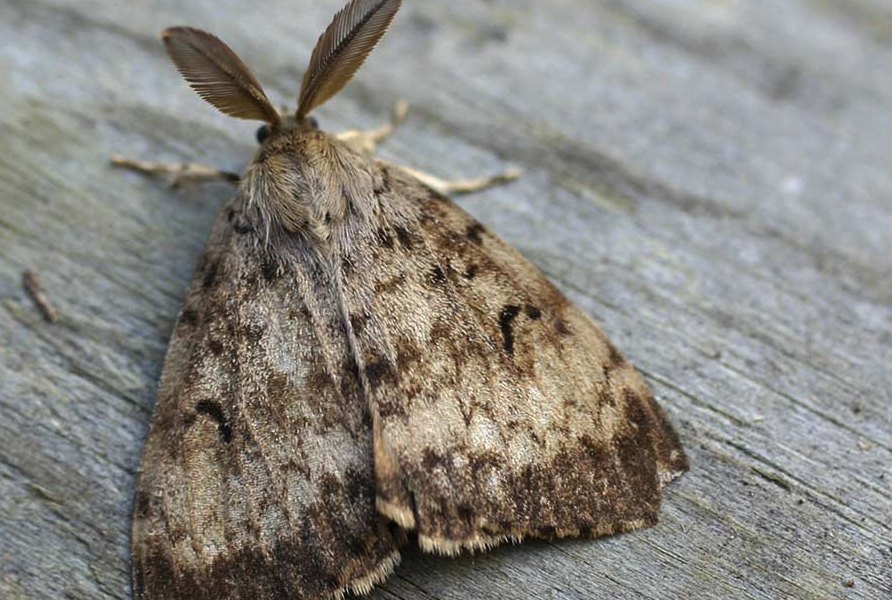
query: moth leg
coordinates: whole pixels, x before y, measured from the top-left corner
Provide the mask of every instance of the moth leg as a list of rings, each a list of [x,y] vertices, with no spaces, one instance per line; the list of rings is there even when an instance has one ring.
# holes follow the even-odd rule
[[[167,180],[171,187],[175,188],[185,183],[191,182],[195,183],[209,181],[220,180],[235,184],[239,184],[240,176],[236,173],[221,170],[211,166],[192,163],[169,164],[150,161],[140,161],[129,159],[120,155],[114,154],[111,158],[112,164],[130,169],[153,176],[159,176]]]
[[[405,118],[408,111],[408,104],[405,100],[400,100],[395,103],[393,107],[390,121],[376,128],[368,130],[348,130],[336,135],[339,140],[345,142],[356,150],[369,155],[373,154],[377,144],[381,142],[388,137]]]
[[[443,195],[471,193],[514,180],[520,176],[521,170],[515,167],[510,168],[503,172],[490,177],[462,180],[446,180],[431,174],[408,167],[402,166],[401,168],[410,175]]]

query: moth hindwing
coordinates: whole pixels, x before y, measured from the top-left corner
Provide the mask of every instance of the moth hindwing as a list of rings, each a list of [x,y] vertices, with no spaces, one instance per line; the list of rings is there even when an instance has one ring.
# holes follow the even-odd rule
[[[183,75],[202,97],[229,115],[266,121],[260,149],[215,223],[177,321],[163,369],[155,412],[145,445],[136,496],[132,536],[134,595],[141,600],[325,599],[368,590],[392,571],[409,532],[415,532],[423,550],[451,554],[524,537],[596,536],[633,530],[656,523],[662,487],[689,467],[670,424],[640,376],[596,326],[521,255],[451,201],[401,168],[375,160],[361,147],[320,131],[307,114],[343,87],[383,33],[401,3],[397,0],[353,0],[337,15],[314,49],[294,117],[276,114],[256,78],[228,46],[212,35],[185,27],[165,30],[165,44]]]

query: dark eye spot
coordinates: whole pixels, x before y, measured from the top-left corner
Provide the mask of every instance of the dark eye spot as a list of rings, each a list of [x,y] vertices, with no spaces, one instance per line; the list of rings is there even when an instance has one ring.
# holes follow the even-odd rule
[[[317,119],[312,116],[307,117],[307,121],[311,127],[315,128],[313,129],[318,129],[319,125]]]
[[[269,136],[270,132],[269,126],[266,123],[257,129],[256,136],[258,142],[263,143],[265,139]]]

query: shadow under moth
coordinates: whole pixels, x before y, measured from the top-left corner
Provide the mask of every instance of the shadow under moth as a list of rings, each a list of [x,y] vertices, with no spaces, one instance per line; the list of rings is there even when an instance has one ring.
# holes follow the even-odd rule
[[[132,532],[133,589],[137,600],[279,600],[340,598],[347,590],[363,594],[391,574],[410,535],[424,551],[453,555],[523,538],[594,537],[645,528],[657,522],[662,487],[689,467],[674,430],[641,377],[600,330],[526,259],[451,201],[443,192],[476,190],[493,180],[453,184],[372,158],[373,148],[393,127],[334,135],[323,133],[309,113],[343,88],[381,37],[400,6],[400,0],[353,0],[338,13],[313,50],[294,115],[280,115],[248,68],[222,40],[200,30],[177,26],[162,33],[170,57],[197,93],[227,115],[266,122],[258,132],[259,150],[242,177],[191,164],[170,168],[154,163],[117,162],[155,173],[172,173],[176,180],[223,177],[239,186],[213,227],[172,336],[139,474]]]

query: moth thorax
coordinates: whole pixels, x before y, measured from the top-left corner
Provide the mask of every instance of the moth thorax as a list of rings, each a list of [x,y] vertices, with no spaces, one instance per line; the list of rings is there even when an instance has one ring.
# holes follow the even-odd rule
[[[330,235],[332,227],[342,220],[347,212],[347,200],[345,191],[350,185],[344,183],[341,176],[322,161],[298,161],[294,155],[283,153],[268,156],[261,162],[251,165],[245,180],[245,188],[250,197],[250,202],[256,206],[261,214],[270,224],[279,226],[287,231],[309,233],[326,240]]]

